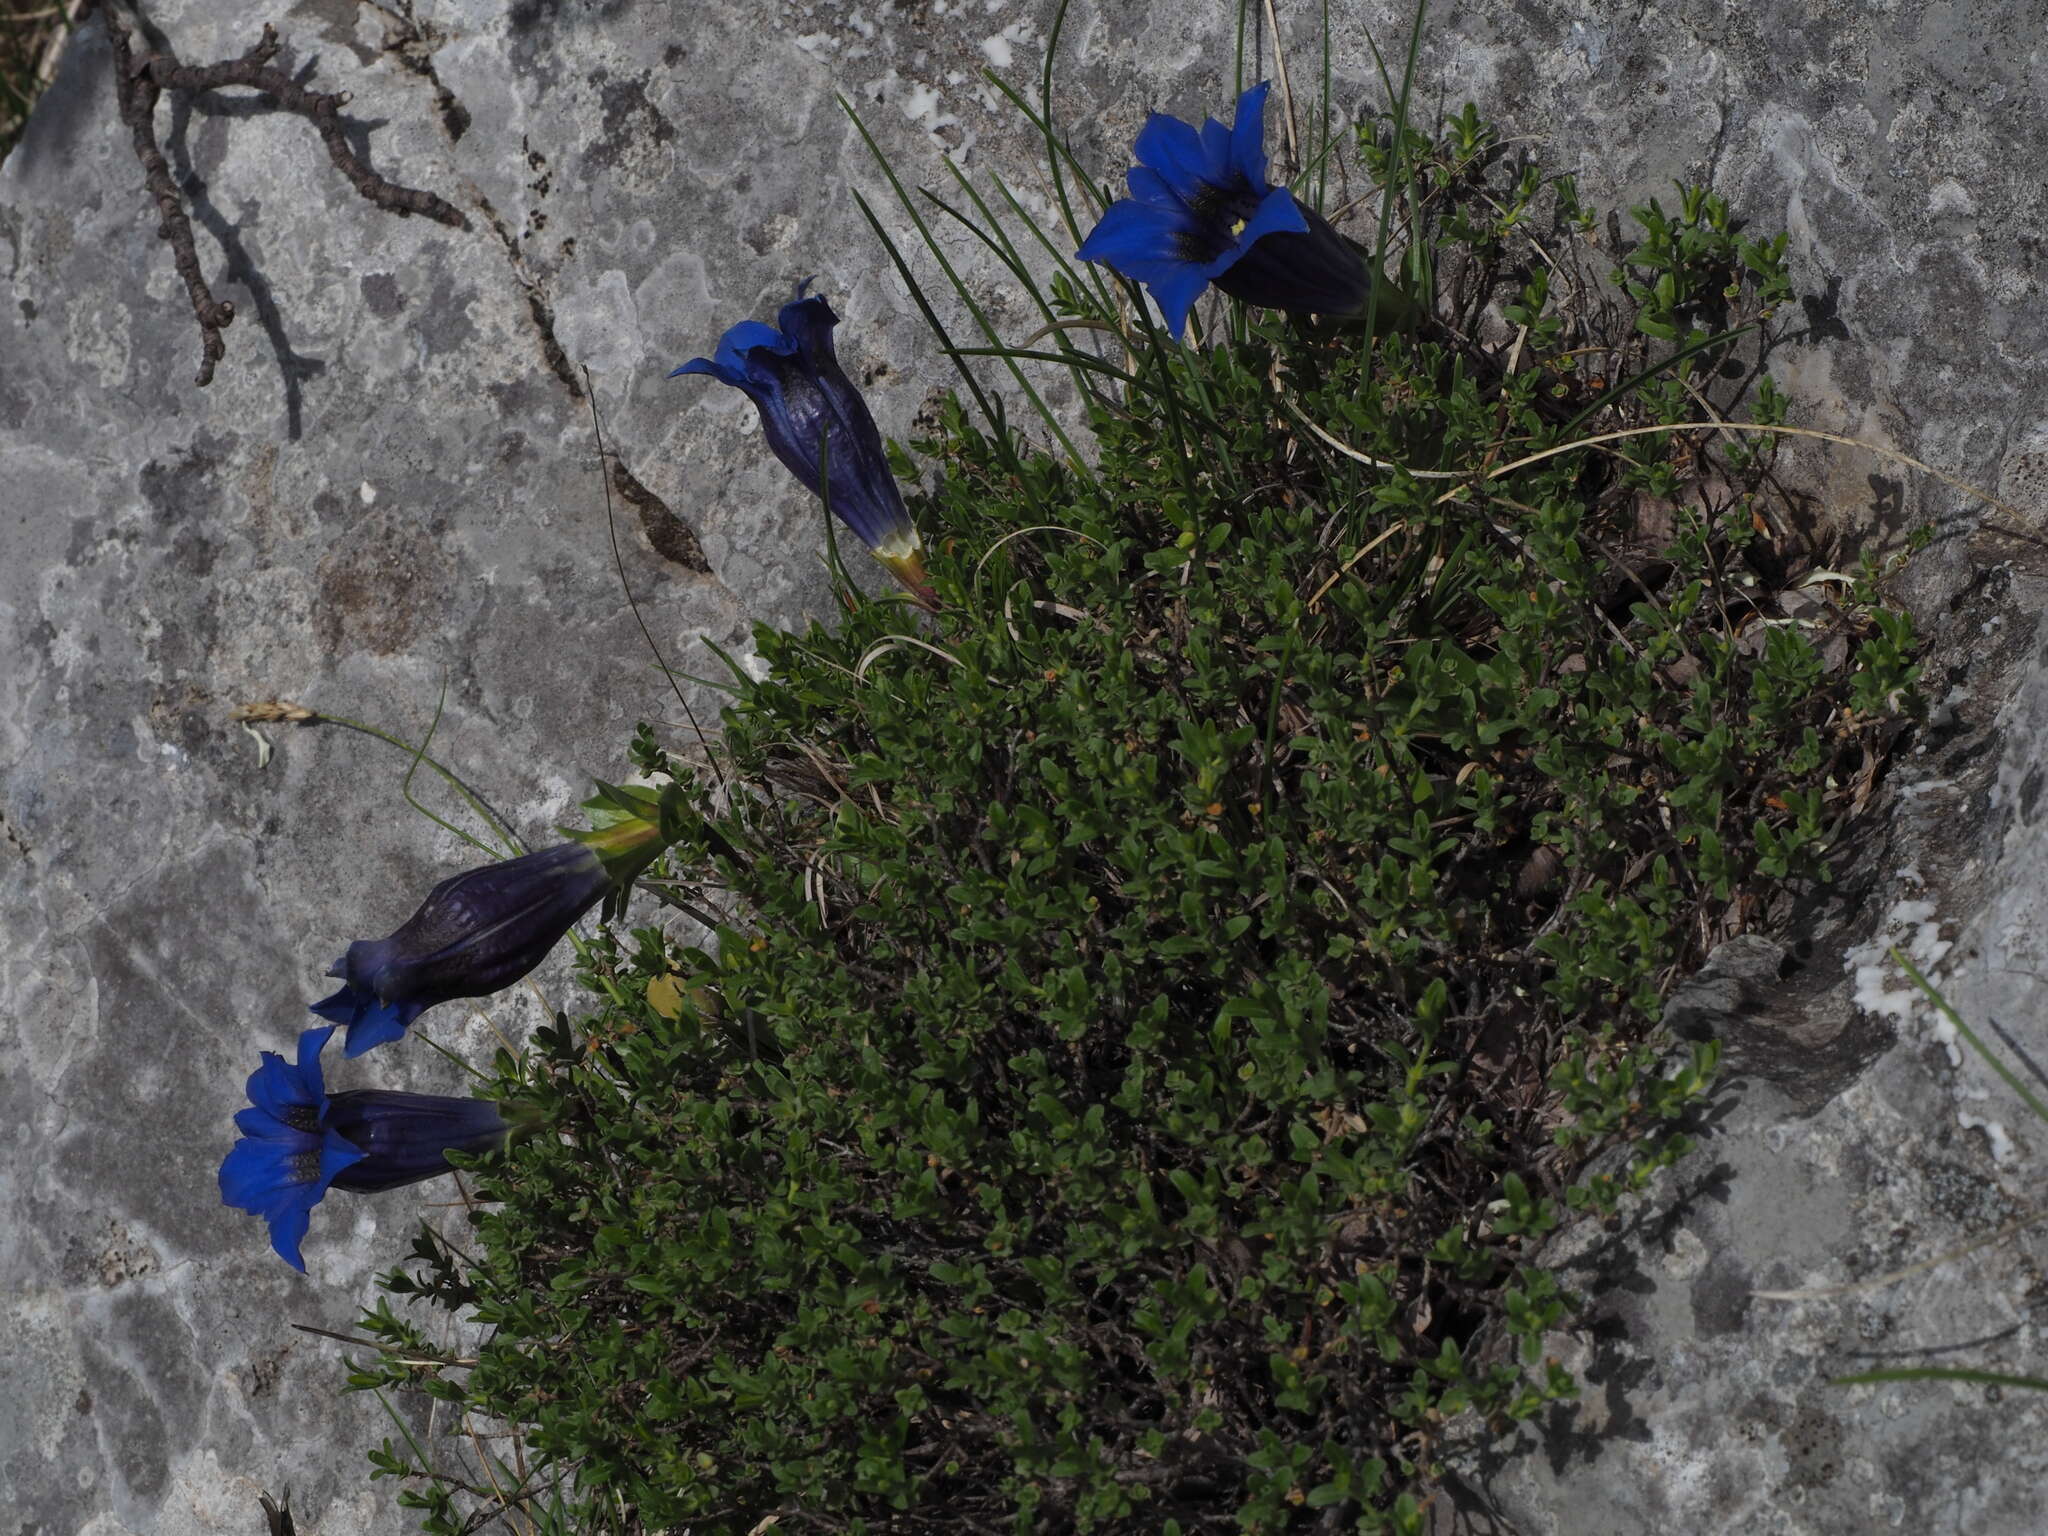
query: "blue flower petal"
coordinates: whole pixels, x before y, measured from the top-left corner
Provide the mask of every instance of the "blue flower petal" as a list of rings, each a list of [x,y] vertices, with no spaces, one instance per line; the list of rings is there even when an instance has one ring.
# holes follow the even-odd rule
[[[309,1011],[342,1026],[352,1025],[365,1010],[376,1005],[374,997],[362,991],[351,983],[309,1006]],[[335,975],[337,971],[331,970],[326,974]]]
[[[287,1181],[273,1189],[270,1205],[257,1211],[267,1219],[273,1251],[301,1272],[306,1272],[301,1248],[310,1226],[310,1212],[318,1204],[337,1174],[364,1156],[330,1129],[319,1142],[319,1169],[317,1178],[298,1182]],[[225,1163],[221,1174],[225,1200],[230,1174]],[[239,1151],[249,1143],[243,1142],[230,1151],[230,1162]],[[234,1199],[226,1202],[256,1210]]]
[[[335,1176],[363,1155],[331,1130],[321,1135],[280,1128],[281,1134],[243,1137],[230,1150],[221,1167],[219,1181],[223,1203],[262,1216],[268,1223],[273,1250],[303,1273],[305,1268],[300,1249],[309,1226],[311,1208],[318,1203]],[[262,1112],[246,1110],[236,1117],[241,1124],[244,1116]]]
[[[297,1044],[297,1070],[304,1091],[310,1095],[309,1103],[319,1104],[325,1093],[320,1057],[334,1030],[334,1026],[310,1026],[301,1032]]]
[[[1144,166],[1133,166],[1126,174],[1127,186],[1132,198],[1137,202],[1177,217],[1185,217],[1187,213],[1186,205],[1158,173]]]
[[[219,1183],[224,1204],[267,1216],[298,1198],[307,1181],[297,1176],[295,1159],[321,1145],[318,1137],[303,1131],[282,1134],[244,1137],[235,1143],[220,1166]]]
[[[1124,275],[1145,285],[1148,290],[1156,289],[1159,285],[1178,281],[1181,275],[1189,271],[1199,272],[1200,268],[1180,260],[1134,261],[1124,271]]]
[[[301,1248],[310,1225],[310,1213],[312,1205],[317,1202],[317,1194],[312,1200],[283,1209],[268,1218],[271,1242],[274,1250],[278,1255],[302,1273],[306,1270]]]
[[[1079,259],[1105,262],[1137,280],[1145,280],[1142,274],[1131,269],[1134,262],[1179,261],[1178,236],[1190,220],[1185,211],[1173,215],[1151,205],[1124,199],[1111,204],[1076,254]]]
[[[1256,191],[1266,187],[1267,158],[1264,152],[1264,107],[1269,86],[1265,81],[1243,92],[1237,103],[1231,136],[1230,167],[1242,174]]]
[[[836,358],[832,332],[839,319],[822,296],[806,296],[808,280],[779,312],[779,330],[751,320],[732,327],[719,351],[723,363],[730,349],[741,376],[700,368],[744,389],[757,407],[769,449],[804,487],[825,499],[832,513],[861,538],[927,608],[936,604],[924,577],[918,537],[890,468],[879,430],[866,404]]]
[[[1149,117],[1134,146],[1138,162],[1126,175],[1130,196],[1111,205],[1077,253],[1081,259],[1106,262],[1123,276],[1146,284],[1173,334],[1179,338],[1193,304],[1207,282],[1244,301],[1296,313],[1355,314],[1370,289],[1354,247],[1285,188],[1269,185],[1263,118],[1270,88],[1263,81],[1239,95],[1232,127],[1208,118],[1199,129],[1162,113]]]
[[[763,322],[749,320],[734,324],[721,338],[712,358],[695,358],[674,370],[667,376],[674,377],[686,374],[707,374],[735,387],[748,388],[748,354],[762,348],[785,354],[792,350],[780,332]]]
[[[1280,227],[1244,246],[1241,259],[1213,280],[1220,289],[1246,303],[1300,313],[1351,315],[1361,312],[1373,294],[1370,265],[1362,252],[1312,209],[1296,200],[1293,211],[1302,218],[1304,228]],[[1414,315],[1416,306],[1400,289],[1390,286],[1387,296],[1390,316]]]
[[[317,1109],[321,1092],[317,1087],[308,1092],[299,1069],[274,1052],[264,1051],[259,1068],[247,1080],[246,1095],[257,1109],[284,1124],[288,1119],[289,1111],[297,1106]]]
[[[704,374],[714,377],[730,385],[739,386],[743,380],[741,376],[721,362],[700,356],[689,361],[671,371],[668,377],[672,378],[684,375]]]
[[[821,366],[838,366],[831,336],[839,318],[822,296],[798,297],[798,299],[781,307],[778,316],[785,353],[800,353],[811,365],[814,371]]]
[[[380,1045],[403,1038],[412,1022],[424,1011],[425,1005],[415,1002],[392,1002],[377,1005],[367,1010],[348,1030],[344,1050],[345,1058],[355,1058]]]
[[[268,1109],[253,1105],[237,1112],[234,1118],[237,1126],[246,1136],[264,1139],[283,1139],[307,1134]]]
[[[243,1134],[225,1156],[217,1176],[223,1202],[265,1218],[273,1248],[287,1262],[304,1272],[302,1249],[312,1210],[330,1188],[358,1191],[385,1190],[448,1172],[450,1151],[477,1152],[501,1145],[510,1128],[490,1100],[358,1089],[330,1096],[323,1092],[319,1056],[333,1034],[333,1026],[314,1026],[301,1032],[296,1066],[268,1051],[250,1086],[264,1097],[235,1115]]]
[[[722,337],[716,350],[716,360],[730,370],[745,373],[749,353],[764,349],[782,356],[794,350],[781,332],[763,322],[749,320],[736,323]]]
[[[409,1026],[430,1005],[417,1001],[379,1002],[372,992],[352,982],[326,998],[310,1005],[310,1011],[348,1029],[344,1055],[353,1058],[381,1044],[402,1037]]]
[[[1169,115],[1154,113],[1149,118],[1136,139],[1135,154],[1139,162],[1155,171],[1183,201],[1191,201],[1205,184],[1206,159],[1198,132],[1190,125]]]
[[[1182,263],[1157,277],[1146,279],[1154,301],[1159,307],[1168,329],[1175,341],[1181,340],[1189,311],[1208,283],[1208,277],[1201,268],[1191,263]]]
[[[320,1167],[319,1182],[323,1191],[342,1171],[364,1159],[367,1154],[352,1144],[337,1131],[329,1127],[324,1133],[320,1148]]]

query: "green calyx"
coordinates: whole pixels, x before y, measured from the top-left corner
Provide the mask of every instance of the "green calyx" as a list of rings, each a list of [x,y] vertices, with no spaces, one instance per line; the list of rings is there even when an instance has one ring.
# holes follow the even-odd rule
[[[698,825],[699,819],[688,803],[686,787],[677,783],[654,786],[620,786],[597,781],[597,793],[581,804],[591,823],[588,829],[561,828],[567,836],[596,852],[614,883],[605,900],[605,916],[614,916],[622,906],[633,884],[664,852]]]

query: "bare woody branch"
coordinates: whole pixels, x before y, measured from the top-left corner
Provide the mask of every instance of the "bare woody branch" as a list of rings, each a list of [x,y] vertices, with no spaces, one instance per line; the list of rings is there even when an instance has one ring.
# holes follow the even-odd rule
[[[195,382],[202,388],[210,383],[225,347],[222,332],[236,317],[233,304],[213,296],[202,271],[184,199],[156,138],[155,107],[164,92],[196,95],[229,87],[247,87],[274,101],[279,108],[304,118],[316,129],[333,163],[362,197],[379,207],[402,216],[418,214],[457,228],[469,228],[467,218],[435,193],[395,184],[364,163],[348,142],[340,116],[350,99],[346,92],[326,93],[307,89],[271,62],[281,47],[274,27],[266,23],[259,41],[238,58],[205,65],[184,65],[166,48],[137,53],[128,32],[108,4],[100,6],[113,54],[117,103],[160,216],[158,235],[171,244],[176,269],[186,288],[202,337],[202,360]]]

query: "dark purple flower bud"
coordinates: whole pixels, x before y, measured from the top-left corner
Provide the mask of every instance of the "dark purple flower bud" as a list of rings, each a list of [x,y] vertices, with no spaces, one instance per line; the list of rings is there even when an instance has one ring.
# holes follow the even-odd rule
[[[1305,227],[1299,231],[1275,230],[1246,245],[1236,261],[1212,280],[1218,289],[1249,304],[1292,312],[1344,316],[1360,313],[1372,298],[1367,265],[1355,247],[1321,216],[1297,199],[1291,199]],[[1394,302],[1390,283],[1381,295],[1391,311]]]
[[[770,450],[808,490],[827,499],[831,509],[926,608],[937,607],[922,562],[921,543],[887,460],[880,433],[863,398],[837,362],[831,334],[839,319],[822,296],[805,297],[800,284],[797,298],[780,309],[776,327],[748,319],[733,326],[723,335],[712,358],[695,357],[668,375],[706,374],[743,391],[756,406]]]
[[[299,1037],[296,1066],[267,1050],[246,1088],[252,1104],[234,1117],[242,1134],[224,1160],[218,1176],[223,1202],[266,1218],[274,1250],[303,1272],[301,1249],[313,1209],[329,1187],[366,1193],[392,1189],[451,1171],[446,1154],[483,1152],[501,1144],[510,1128],[496,1105],[487,1100],[373,1090],[326,1094],[319,1059],[335,1026],[308,1028]]]
[[[377,1192],[414,1183],[451,1171],[445,1153],[486,1151],[500,1144],[508,1128],[495,1103],[484,1099],[418,1094],[393,1090],[361,1089],[328,1095],[324,1124],[364,1154],[361,1160],[342,1167],[332,1180],[333,1187],[351,1192]]]
[[[345,979],[343,988],[311,1007],[317,1015],[348,1027],[346,1054],[351,1057],[401,1036],[424,1009],[452,999],[488,996],[529,973],[612,885],[613,877],[599,851],[581,842],[570,842],[459,874],[435,886],[414,916],[385,939],[355,941],[327,974]]]

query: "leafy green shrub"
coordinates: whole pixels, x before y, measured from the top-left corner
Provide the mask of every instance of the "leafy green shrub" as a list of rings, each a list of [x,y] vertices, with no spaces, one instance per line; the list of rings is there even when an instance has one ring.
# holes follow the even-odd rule
[[[928,442],[929,489],[912,499],[943,610],[934,620],[854,592],[837,629],[756,634],[766,680],[736,670],[721,741],[703,761],[642,727],[634,761],[687,786],[701,820],[647,884],[716,939],[698,945],[659,925],[601,934],[584,955],[598,1007],[497,1058],[495,1093],[542,1106],[553,1129],[478,1167],[474,1239],[427,1233],[385,1289],[469,1315],[488,1335],[460,1364],[382,1303],[364,1326],[387,1346],[355,1383],[414,1386],[523,1431],[522,1459],[438,1472],[417,1441],[378,1454],[438,1532],[517,1506],[549,1529],[979,1531],[1416,1530],[1447,1420],[1466,1411],[1502,1426],[1576,1390],[1542,1345],[1571,1304],[1530,1255],[1567,1208],[1600,1208],[1682,1150],[1679,1123],[1712,1078],[1711,1046],[1674,1058],[1653,1037],[1662,997],[1719,937],[1772,919],[1788,883],[1825,879],[1829,829],[1911,693],[1910,628],[1860,590],[1788,613],[1774,599],[1800,572],[1766,492],[1767,443],[1687,429],[1543,456],[1590,433],[1736,413],[1744,332],[1787,293],[1780,242],[1740,237],[1718,200],[1681,188],[1680,212],[1636,211],[1646,235],[1603,284],[1573,189],[1505,156],[1470,108],[1435,143],[1383,119],[1359,143],[1416,234],[1401,267],[1441,319],[1407,336],[1216,315],[1225,347],[1171,347],[1101,275],[1066,266],[1041,290],[1047,352],[987,339],[1020,379],[1063,365],[1080,385],[1093,452],[1033,443],[977,384],[982,415],[948,401]],[[1637,1143],[1622,1179],[1573,1183],[1582,1155],[1613,1136]],[[962,180],[982,235],[1029,273],[982,191]]]

